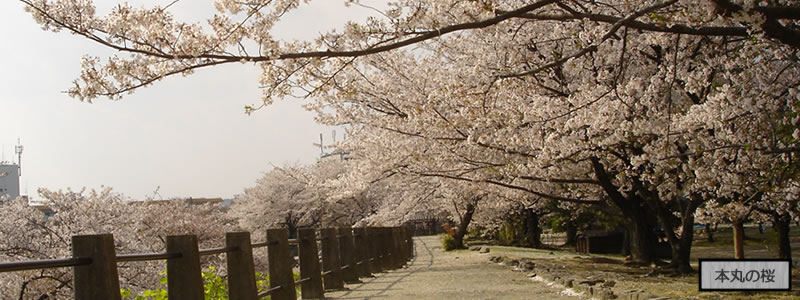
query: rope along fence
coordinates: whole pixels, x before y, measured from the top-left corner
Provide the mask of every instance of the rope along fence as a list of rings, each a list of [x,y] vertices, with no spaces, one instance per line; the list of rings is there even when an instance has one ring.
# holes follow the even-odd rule
[[[250,232],[231,232],[226,234],[226,242],[223,247],[208,249],[199,249],[196,235],[167,236],[165,253],[126,254],[116,255],[113,236],[109,234],[72,236],[72,258],[0,263],[0,273],[35,269],[73,267],[73,286],[75,299],[121,299],[117,262],[127,262],[167,260],[167,290],[169,299],[179,300],[190,299],[195,300],[204,299],[204,285],[200,257],[225,253],[228,272],[229,299],[258,299],[268,296],[275,300],[297,299],[295,286],[300,284],[302,299],[323,299],[325,290],[342,289],[346,282],[358,282],[359,277],[367,277],[374,273],[403,267],[413,256],[412,232],[405,227],[368,227],[364,228],[328,228],[317,231],[313,229],[298,229],[297,239],[289,239],[287,229],[267,229],[265,242],[252,243]],[[268,271],[271,287],[258,294],[252,249],[267,247]],[[294,280],[289,247],[290,243],[298,246],[300,279]]]

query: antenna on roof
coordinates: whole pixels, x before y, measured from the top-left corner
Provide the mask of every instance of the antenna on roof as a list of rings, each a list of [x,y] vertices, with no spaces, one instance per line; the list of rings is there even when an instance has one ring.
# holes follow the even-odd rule
[[[18,144],[19,145],[15,146],[15,152],[18,156],[18,167],[19,171],[18,173],[20,177],[21,175],[21,157],[23,150],[23,145],[22,147],[19,137],[18,139]]]
[[[155,198],[157,194],[159,196],[159,200],[163,200],[163,198],[159,192],[160,188],[160,185],[156,187],[151,198],[151,200],[156,200]]]
[[[319,136],[320,138],[320,139],[319,143],[314,143],[311,145],[318,146],[319,146],[320,150],[320,155],[321,157],[325,155],[324,150],[323,138],[323,134],[321,132]]]

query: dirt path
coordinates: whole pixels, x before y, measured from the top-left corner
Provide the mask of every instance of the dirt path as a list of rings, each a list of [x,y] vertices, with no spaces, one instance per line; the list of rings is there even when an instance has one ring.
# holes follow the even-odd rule
[[[551,288],[542,283],[530,280],[523,272],[513,272],[510,268],[487,262],[490,254],[480,254],[474,251],[443,252],[437,236],[415,238],[416,256],[406,268],[377,274],[372,278],[362,278],[362,283],[346,285],[349,290],[325,293],[327,297],[333,299],[546,299],[550,300],[579,298],[561,295],[559,289]]]

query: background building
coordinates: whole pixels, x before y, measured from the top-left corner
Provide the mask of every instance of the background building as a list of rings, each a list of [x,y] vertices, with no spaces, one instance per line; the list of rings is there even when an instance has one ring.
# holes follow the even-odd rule
[[[0,162],[0,198],[14,199],[20,195],[20,173],[19,175],[20,167],[16,164],[12,164]]]

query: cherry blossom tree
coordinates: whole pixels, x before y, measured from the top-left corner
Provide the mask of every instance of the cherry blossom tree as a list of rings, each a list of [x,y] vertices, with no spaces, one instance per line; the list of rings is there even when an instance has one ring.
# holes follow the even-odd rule
[[[764,195],[768,200],[757,203],[755,208],[760,212],[769,216],[778,234],[778,250],[777,257],[781,259],[786,259],[792,262],[792,252],[790,240],[790,224],[799,220],[798,215],[800,215],[800,199],[796,198],[800,195],[799,185],[795,181],[785,182],[783,187],[776,188],[774,192]]]
[[[345,194],[350,194],[355,191],[367,201],[373,209],[369,215],[358,221],[355,225],[364,226],[399,226],[420,216],[444,218],[457,225],[453,232],[454,248],[464,248],[464,238],[479,206],[487,202],[486,198],[488,194],[486,187],[480,184],[451,180],[434,176],[421,176],[417,174],[402,173],[398,170],[382,169],[375,162],[362,157],[363,151],[351,153],[355,168],[351,169],[344,176],[332,182]]]
[[[320,207],[317,199],[312,196],[314,191],[308,185],[309,178],[302,167],[294,167],[288,166],[274,169],[258,180],[255,187],[249,188],[235,199],[231,212],[240,219],[240,225],[244,228],[255,231],[277,226],[288,228],[292,236],[295,236],[299,226],[318,226],[320,221]]]
[[[169,76],[191,73],[195,69],[236,62],[253,63],[262,69],[263,97],[259,104],[246,107],[248,113],[294,93],[317,100],[307,107],[325,124],[350,126],[349,140],[340,146],[352,153],[361,152],[378,172],[390,172],[484,185],[525,193],[532,199],[612,205],[621,211],[630,234],[633,259],[648,264],[656,259],[654,228],[662,227],[672,247],[672,267],[688,271],[695,210],[713,198],[744,194],[759,187],[731,169],[741,166],[757,171],[782,154],[799,152],[800,131],[795,125],[788,134],[794,139],[779,138],[779,131],[797,123],[798,50],[800,10],[794,1],[669,0],[663,1],[583,1],[579,0],[499,1],[412,0],[395,2],[378,18],[346,25],[344,31],[327,33],[313,41],[276,41],[269,32],[285,13],[299,7],[300,1],[215,1],[218,14],[208,21],[208,28],[174,21],[167,9],[119,6],[103,17],[97,16],[90,0],[22,0],[36,21],[49,30],[66,30],[120,52],[104,61],[95,57],[84,57],[82,74],[68,93],[86,102],[102,96],[114,99]]]
[[[288,165],[274,168],[264,174],[262,178],[258,179],[255,186],[248,188],[234,200],[230,215],[238,219],[241,227],[251,231],[263,230],[267,228],[282,227],[287,228],[293,237],[298,229],[304,227],[326,227],[351,226],[374,212],[375,208],[368,189],[357,189],[351,186],[340,186],[347,181],[340,179],[348,170],[350,163],[337,157],[322,160],[310,165]]]
[[[0,205],[0,260],[7,261],[51,259],[70,257],[72,235],[110,233],[114,235],[117,254],[136,253],[155,253],[164,251],[166,235],[196,234],[201,248],[219,247],[223,242],[224,233],[231,230],[230,222],[217,207],[190,205],[182,201],[171,201],[164,203],[132,202],[108,188],[102,190],[56,191],[40,189],[39,193],[54,214],[48,217],[36,208],[29,205],[25,199],[19,198]],[[0,274],[0,297],[8,299],[72,298],[72,270],[68,268],[57,268],[4,273]],[[120,284],[124,288],[129,288],[135,295],[143,290],[152,288],[158,284],[158,274],[166,268],[163,262],[119,263]],[[210,257],[203,262],[224,268],[224,263],[218,258]]]
[[[722,37],[668,35],[637,31],[601,31],[578,42],[568,34],[581,29],[550,30],[545,33],[499,24],[488,41],[480,34],[438,40],[435,45],[426,45],[429,56],[410,53],[377,54],[364,60],[364,69],[341,70],[337,85],[320,107],[338,107],[339,111],[328,119],[331,123],[353,123],[380,129],[377,133],[353,132],[365,136],[355,140],[379,147],[373,154],[396,153],[396,165],[423,176],[438,176],[457,180],[478,181],[528,191],[537,196],[575,202],[588,200],[541,193],[552,183],[598,185],[605,195],[585,191],[580,194],[604,197],[623,211],[633,235],[633,258],[645,262],[655,259],[653,228],[661,223],[673,248],[673,266],[688,270],[694,210],[710,196],[705,186],[721,179],[712,167],[752,148],[766,154],[790,149],[768,136],[774,133],[773,116],[787,110],[794,81],[776,82],[782,72],[795,72],[790,61],[782,58],[793,50],[768,40],[755,43]],[[550,66],[551,75],[521,72],[499,78],[531,76],[534,82],[501,80],[490,75],[514,65],[513,54],[520,54],[521,65],[544,65],[553,60],[542,53],[556,53],[554,57],[564,57],[567,48],[594,41],[608,41],[590,55]],[[515,36],[538,36],[546,42],[504,44],[497,32],[513,32]],[[732,174],[721,192],[728,193],[740,186]],[[767,83],[758,89],[743,89],[753,82]],[[638,10],[634,15],[657,9],[657,5]],[[682,216],[677,224],[670,217],[673,211]],[[746,67],[755,59],[765,62],[755,67]],[[702,7],[713,17],[714,6]],[[741,68],[731,68],[731,61],[741,62]],[[531,53],[517,53],[506,49],[524,49]],[[415,141],[400,143],[402,135]],[[650,11],[651,19],[659,19],[659,15]],[[625,35],[611,40],[611,33]],[[749,101],[751,106],[741,106],[740,101]],[[471,65],[455,63],[470,60]],[[766,47],[774,51],[765,56]]]

